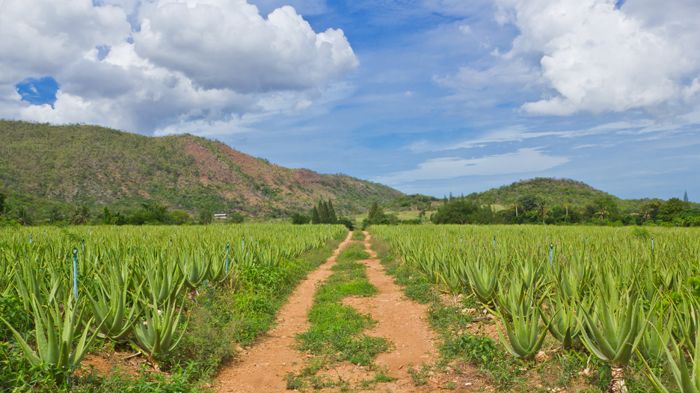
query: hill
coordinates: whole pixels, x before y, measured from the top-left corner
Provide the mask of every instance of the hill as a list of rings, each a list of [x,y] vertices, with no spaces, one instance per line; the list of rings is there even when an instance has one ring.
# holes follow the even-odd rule
[[[630,225],[654,224],[682,226],[700,226],[700,205],[675,198],[665,201],[657,199],[625,200],[596,189],[584,183],[568,179],[536,178],[462,197],[450,199],[438,204],[436,212],[431,215],[431,221],[437,224],[459,224],[466,223],[489,224],[522,224],[526,223],[553,224],[572,224],[589,223],[593,224]]]
[[[222,143],[190,135],[150,137],[89,125],[56,126],[14,121],[0,121],[0,180],[15,203],[27,206],[40,216],[51,208],[82,205],[98,208],[105,206],[121,209],[135,208],[145,201],[156,201],[169,207],[194,212],[204,209],[239,213],[261,217],[280,217],[309,208],[321,198],[331,198],[338,211],[344,214],[352,214],[367,209],[374,200],[385,203],[403,195],[398,191],[382,185],[342,175],[322,175],[307,169],[288,169],[242,153]]]
[[[468,198],[485,205],[512,206],[523,196],[534,196],[544,201],[546,205],[551,206],[555,205],[576,207],[581,208],[594,203],[599,198],[612,198],[621,205],[627,205],[634,202],[628,200],[626,204],[621,199],[605,192],[594,188],[582,182],[569,179],[539,178],[519,181],[508,185],[469,195]]]

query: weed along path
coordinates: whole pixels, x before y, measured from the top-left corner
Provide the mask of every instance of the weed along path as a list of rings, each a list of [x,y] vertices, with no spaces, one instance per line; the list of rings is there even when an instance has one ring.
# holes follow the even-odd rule
[[[240,359],[227,366],[219,372],[217,391],[224,393],[249,393],[284,392],[287,386],[286,379],[287,374],[300,367],[303,362],[303,355],[294,348],[296,344],[295,336],[308,328],[308,313],[312,306],[316,287],[331,275],[331,269],[341,251],[347,247],[353,234],[349,233],[345,240],[339,245],[332,255],[317,269],[308,275],[290,296],[287,302],[278,312],[275,327],[269,332],[255,345],[241,355]]]

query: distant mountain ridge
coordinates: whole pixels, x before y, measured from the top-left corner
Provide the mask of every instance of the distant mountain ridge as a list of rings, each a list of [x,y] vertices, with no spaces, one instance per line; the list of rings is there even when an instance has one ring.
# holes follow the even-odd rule
[[[120,208],[135,208],[145,201],[157,201],[167,206],[192,212],[202,209],[238,212],[259,217],[279,217],[308,209],[321,198],[331,199],[339,212],[350,214],[365,210],[375,201],[386,203],[404,194],[387,186],[342,175],[324,175],[305,169],[289,169],[242,153],[222,143],[191,135],[151,137],[88,125],[52,125],[0,120],[0,180],[15,200],[31,206],[71,205],[82,204]]]

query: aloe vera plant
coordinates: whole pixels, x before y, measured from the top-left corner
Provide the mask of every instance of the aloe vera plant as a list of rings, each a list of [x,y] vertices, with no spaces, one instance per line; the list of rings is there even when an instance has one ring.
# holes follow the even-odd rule
[[[174,301],[168,301],[161,309],[157,303],[150,304],[146,306],[142,313],[145,318],[139,323],[133,324],[133,329],[134,343],[146,354],[153,360],[158,360],[168,355],[178,344],[185,332],[184,326],[178,336],[178,330],[180,327],[182,312],[181,308],[176,305]]]
[[[87,293],[90,300],[94,317],[99,327],[100,334],[104,337],[117,341],[121,341],[131,330],[131,328],[138,316],[137,310],[138,310],[137,304],[140,294],[141,285],[138,285],[133,293],[130,289],[130,276],[122,273],[123,267],[113,267],[106,278],[98,276],[96,289],[94,294]]]
[[[33,340],[36,344],[36,349],[32,348],[19,332],[1,317],[2,321],[8,326],[27,360],[34,366],[47,366],[56,372],[57,377],[66,374],[70,374],[79,364],[86,352],[87,348],[97,334],[90,334],[92,319],[82,323],[83,308],[80,304],[76,304],[71,294],[64,297],[60,303],[55,299],[45,305],[40,304],[39,298],[32,294],[31,301],[34,324]]]
[[[541,308],[542,317],[548,327],[549,331],[561,344],[563,349],[574,349],[580,344],[580,326],[577,313],[578,305],[573,301],[561,295],[550,297],[545,307]]]
[[[613,392],[628,392],[625,382],[625,370],[644,333],[645,322],[641,312],[639,299],[628,291],[620,293],[608,279],[600,286],[606,288],[594,300],[590,311],[583,309],[581,321],[583,342],[587,349],[598,358],[611,366],[612,379],[608,391]]]
[[[167,302],[177,296],[182,289],[185,283],[185,279],[180,273],[179,268],[168,267],[162,259],[156,259],[148,268],[144,269],[145,279],[145,291],[155,303],[159,304]]]
[[[682,393],[696,393],[700,392],[700,346],[696,346],[690,353],[688,359],[686,359],[686,354],[675,340],[671,340],[670,346],[664,348],[667,358],[669,367],[673,376],[673,379],[678,389]],[[667,393],[671,392],[656,375],[652,372],[650,367],[647,364],[647,376],[654,387],[658,392]],[[700,335],[700,330],[696,334],[696,342]]]
[[[195,255],[192,254],[183,256],[178,264],[184,276],[184,280],[188,287],[194,289],[200,286],[208,277],[210,263],[201,255]]]
[[[697,344],[697,333],[699,329],[699,314],[700,310],[697,304],[697,300],[690,296],[686,295],[675,306],[674,321],[672,333],[676,336],[678,342],[687,347],[690,351],[694,351]]]
[[[644,330],[638,349],[643,358],[649,363],[655,366],[662,365],[666,357],[666,351],[672,339],[672,334],[669,322],[672,318],[669,312],[663,312],[660,307],[656,306],[649,311],[647,318],[647,326]]]
[[[468,264],[467,269],[472,290],[482,304],[492,304],[495,300],[497,285],[498,287],[498,277],[499,269],[496,262],[488,262],[481,258],[479,258],[472,264]]]
[[[509,315],[505,315],[501,314],[501,320],[504,326],[508,340],[505,340],[501,334],[501,340],[509,352],[514,356],[528,360],[533,359],[542,346],[547,333],[547,327],[541,323],[542,321],[540,313],[539,301],[534,292],[534,288],[530,288],[522,293],[519,297],[510,299]]]
[[[524,302],[524,297],[533,292],[533,288],[528,289],[524,281],[518,276],[512,278],[507,286],[503,285],[498,286],[497,291],[494,301],[500,314],[506,318],[511,318],[513,314],[522,315],[526,313],[531,304],[525,301]]]

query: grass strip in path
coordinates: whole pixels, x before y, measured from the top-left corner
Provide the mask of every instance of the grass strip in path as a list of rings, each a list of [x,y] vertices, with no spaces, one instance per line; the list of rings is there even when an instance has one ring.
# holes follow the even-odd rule
[[[361,314],[353,308],[342,304],[343,299],[350,297],[369,297],[375,295],[377,290],[368,281],[364,265],[357,261],[369,258],[361,243],[354,243],[341,253],[332,269],[333,273],[316,293],[313,306],[309,314],[310,328],[297,336],[300,349],[308,352],[314,356],[308,363],[306,368],[297,374],[289,374],[287,381],[287,389],[322,388],[336,386],[343,387],[348,382],[318,375],[320,370],[328,369],[341,362],[348,362],[354,365],[364,366],[376,371],[374,377],[362,382],[366,385],[391,380],[380,371],[376,370],[373,363],[377,355],[390,349],[389,342],[381,337],[374,337],[363,334],[365,330],[372,327],[376,322],[367,315]]]

